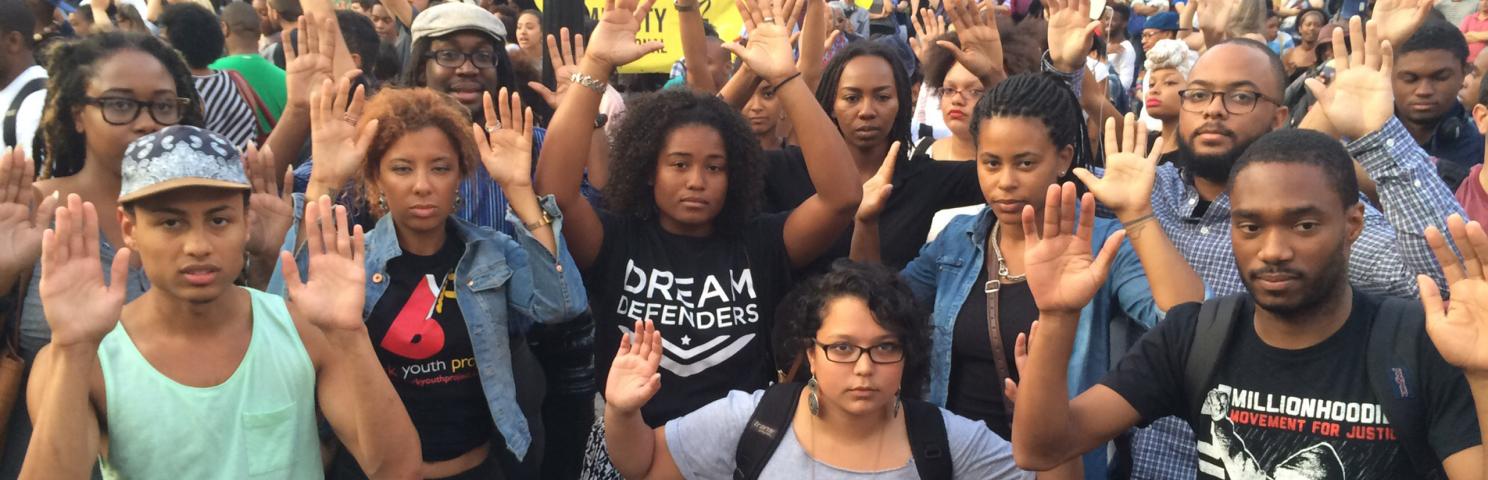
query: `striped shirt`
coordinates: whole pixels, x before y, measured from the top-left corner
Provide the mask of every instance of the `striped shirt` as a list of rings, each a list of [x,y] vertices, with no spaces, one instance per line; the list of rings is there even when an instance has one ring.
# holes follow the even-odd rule
[[[205,117],[205,128],[224,136],[240,149],[245,148],[257,135],[257,118],[250,105],[226,71],[216,71],[209,75],[193,77],[197,92],[201,99],[203,112]]]

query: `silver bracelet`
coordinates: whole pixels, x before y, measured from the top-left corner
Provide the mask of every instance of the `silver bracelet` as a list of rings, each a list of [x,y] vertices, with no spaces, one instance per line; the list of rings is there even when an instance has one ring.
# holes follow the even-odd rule
[[[605,83],[601,82],[593,77],[581,72],[576,72],[571,75],[569,80],[573,83],[587,88],[599,94],[603,95],[605,92]]]

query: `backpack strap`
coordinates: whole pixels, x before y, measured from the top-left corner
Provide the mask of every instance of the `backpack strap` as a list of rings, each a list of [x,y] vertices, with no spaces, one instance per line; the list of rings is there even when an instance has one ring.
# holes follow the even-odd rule
[[[225,69],[226,74],[233,82],[239,93],[255,114],[257,123],[256,135],[254,140],[261,145],[265,143],[269,134],[276,124],[277,120],[245,77],[235,70]]]
[[[805,383],[793,382],[774,385],[766,389],[750,418],[739,440],[735,455],[735,468],[733,478],[737,480],[756,480],[787,432],[795,413],[800,394],[805,387]]]
[[[4,145],[11,146],[18,145],[16,123],[20,107],[24,100],[33,93],[44,88],[47,80],[45,77],[32,79],[22,86],[15,96],[5,112],[3,122],[3,135]]]
[[[1421,478],[1445,478],[1441,463],[1429,443],[1428,420],[1421,380],[1420,359],[1424,328],[1424,313],[1420,304],[1403,299],[1387,297],[1383,299],[1375,316],[1367,344],[1366,364],[1370,385],[1386,414],[1402,449]]]
[[[953,464],[950,452],[948,437],[943,416],[939,408],[931,403],[915,399],[904,399],[903,403],[907,432],[916,468],[920,479],[953,479]]]
[[[1194,335],[1185,366],[1183,389],[1194,419],[1199,417],[1206,394],[1205,388],[1213,378],[1215,369],[1237,321],[1243,304],[1246,300],[1245,294],[1237,294],[1204,301],[1200,309]]]
[[[930,150],[936,140],[931,134],[926,136],[922,136],[919,141],[912,148],[912,152],[907,158],[911,160],[917,159],[923,156],[924,158],[929,159],[930,157]]]

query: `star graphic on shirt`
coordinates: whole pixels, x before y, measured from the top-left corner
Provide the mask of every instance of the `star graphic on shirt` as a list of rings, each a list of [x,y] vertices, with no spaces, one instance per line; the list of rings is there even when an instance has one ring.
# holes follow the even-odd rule
[[[690,337],[685,335],[680,339],[682,344],[682,345],[686,346],[690,344]]]

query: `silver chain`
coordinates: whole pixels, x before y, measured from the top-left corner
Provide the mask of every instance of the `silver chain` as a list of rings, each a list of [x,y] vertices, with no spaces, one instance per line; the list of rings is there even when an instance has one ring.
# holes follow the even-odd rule
[[[999,279],[1003,282],[1008,283],[1014,283],[1021,282],[1026,280],[1026,275],[1019,275],[1015,276],[1011,275],[1007,267],[1007,263],[1001,251],[999,243],[1000,237],[1000,222],[994,221],[994,225],[991,232],[991,241],[993,250],[997,263]]]

